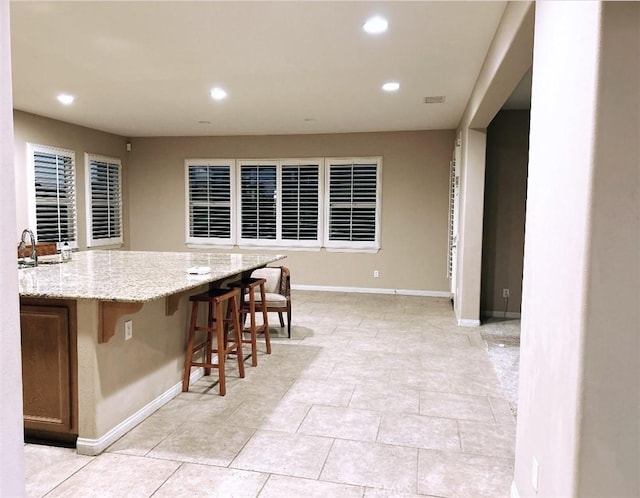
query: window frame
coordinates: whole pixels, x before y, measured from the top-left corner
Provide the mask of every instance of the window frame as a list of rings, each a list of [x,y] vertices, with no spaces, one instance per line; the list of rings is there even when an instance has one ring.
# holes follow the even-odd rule
[[[111,157],[92,153],[85,153],[85,182],[86,204],[86,242],[88,248],[95,247],[107,247],[105,246],[119,247],[123,246],[124,219],[123,214],[123,194],[122,171],[122,163],[120,158]],[[104,163],[110,166],[116,165],[118,178],[117,185],[118,204],[117,208],[120,221],[119,234],[118,236],[101,239],[95,239],[93,235],[93,230],[94,226],[93,219],[93,210],[94,202],[92,184],[92,162]]]
[[[279,215],[280,211],[279,206],[279,173],[278,160],[270,159],[261,160],[251,159],[239,159],[237,162],[236,214],[237,238],[237,245],[240,247],[279,247],[278,241],[281,231],[279,221]],[[263,238],[243,238],[243,217],[242,206],[243,200],[242,171],[244,166],[249,167],[262,167],[275,168],[275,184],[274,188],[275,206],[275,238],[271,239]]]
[[[38,242],[47,242],[42,240],[42,234],[38,232],[36,181],[36,174],[35,169],[36,165],[35,156],[37,153],[54,155],[70,158],[71,166],[70,170],[71,174],[72,194],[70,202],[63,204],[71,209],[72,213],[70,217],[72,226],[73,235],[73,239],[57,240],[55,241],[57,248],[61,249],[63,243],[67,242],[69,247],[73,249],[78,249],[78,236],[77,181],[75,151],[58,147],[27,142],[27,181],[29,186],[28,191],[28,212],[29,226],[33,227],[33,231]],[[60,233],[60,224],[57,229]]]
[[[236,195],[236,161],[233,159],[217,159],[202,158],[198,159],[185,159],[185,240],[187,245],[202,246],[220,246],[227,247],[236,245],[236,238],[237,228],[235,199]],[[215,237],[195,237],[190,235],[191,230],[190,215],[190,183],[189,170],[191,166],[196,167],[228,167],[230,184],[229,189],[230,225],[229,238]]]
[[[254,248],[258,247],[273,248],[278,247],[296,249],[318,249],[322,248],[323,230],[323,169],[324,161],[320,158],[288,158],[286,159],[266,159],[262,160],[250,159],[238,159],[237,164],[237,182],[238,188],[236,192],[237,234],[238,234],[237,243],[239,247],[249,247]],[[283,219],[282,194],[283,189],[282,176],[283,168],[296,166],[316,166],[318,171],[318,195],[317,230],[315,239],[283,239],[282,232]],[[242,166],[252,167],[257,166],[276,167],[275,197],[276,217],[276,235],[274,239],[257,238],[255,239],[242,237]]]
[[[376,252],[380,250],[381,246],[380,239],[381,205],[382,165],[382,156],[374,157],[338,157],[325,159],[325,188],[324,205],[325,213],[324,238],[323,245],[328,251],[357,252]],[[337,166],[356,165],[354,164],[370,164],[376,166],[376,188],[374,241],[330,240],[331,228],[330,226],[331,222],[331,171],[332,167]]]
[[[185,159],[185,242],[189,247],[224,246],[236,246],[241,249],[254,249],[258,248],[273,249],[282,248],[294,250],[319,250],[323,248],[337,252],[376,252],[380,250],[381,195],[382,181],[382,156],[362,157],[346,157],[325,158],[319,157],[267,159]],[[329,240],[330,208],[330,170],[332,166],[354,165],[355,164],[370,165],[375,166],[376,183],[375,194],[375,226],[374,241],[337,240]],[[190,237],[190,201],[189,166],[226,166],[230,168],[231,227],[229,239],[194,237]],[[301,167],[304,166],[317,166],[317,230],[315,239],[283,239],[283,194],[284,190],[283,173],[287,167]],[[257,238],[243,237],[242,232],[243,215],[242,210],[243,195],[242,176],[243,167],[261,167],[276,168],[274,193],[276,213],[275,217],[276,229],[275,238],[259,238],[259,233]],[[302,211],[298,211],[295,215],[299,218]]]
[[[315,249],[319,249],[323,246],[324,214],[324,158],[288,158],[280,160],[280,167],[278,171],[280,189],[278,197],[279,215],[279,223],[280,235],[279,239],[282,247]],[[318,204],[317,219],[317,230],[315,239],[282,239],[282,228],[283,222],[282,209],[283,192],[282,171],[284,167],[317,166],[318,174],[318,193],[317,200]]]

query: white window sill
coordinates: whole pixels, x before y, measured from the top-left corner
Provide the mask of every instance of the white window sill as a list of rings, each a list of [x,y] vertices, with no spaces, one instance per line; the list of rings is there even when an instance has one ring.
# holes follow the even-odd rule
[[[329,247],[325,247],[326,251],[329,252],[355,253],[378,253],[380,250],[380,248],[345,248]]]
[[[123,247],[123,243],[116,243],[112,244],[92,245],[86,247],[89,250],[103,250],[120,249]]]
[[[240,250],[267,251],[282,252],[282,251],[311,252],[319,252],[324,248],[327,252],[350,253],[378,253],[381,248],[350,248],[328,247],[311,247],[289,246],[271,246],[249,245],[233,245],[201,244],[187,243],[186,246],[190,249],[204,249],[227,250],[235,249]]]
[[[289,251],[314,252],[318,252],[323,248],[319,247],[306,247],[284,246],[273,246],[233,245],[196,244],[188,243],[185,245],[190,249],[205,249],[228,250],[233,249],[244,250],[267,251],[272,251],[276,252]]]

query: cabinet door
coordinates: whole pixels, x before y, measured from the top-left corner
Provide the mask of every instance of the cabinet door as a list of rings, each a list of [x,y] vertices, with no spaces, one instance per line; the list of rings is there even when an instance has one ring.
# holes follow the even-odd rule
[[[28,306],[22,305],[21,312],[22,361],[24,419],[25,429],[53,432],[69,432],[72,427],[72,415],[71,392],[69,311],[68,307],[46,306]]]

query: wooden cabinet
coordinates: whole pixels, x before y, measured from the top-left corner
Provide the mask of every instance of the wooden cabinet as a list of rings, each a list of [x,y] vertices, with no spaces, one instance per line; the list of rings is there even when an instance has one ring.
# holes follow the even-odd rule
[[[31,300],[22,299],[21,304],[21,335],[24,419],[25,435],[27,439],[43,439],[71,443],[75,442],[77,435],[77,370],[75,301]]]

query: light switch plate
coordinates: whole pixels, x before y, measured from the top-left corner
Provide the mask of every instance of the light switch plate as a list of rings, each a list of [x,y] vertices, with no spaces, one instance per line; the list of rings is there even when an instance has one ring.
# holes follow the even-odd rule
[[[129,320],[125,321],[125,340],[128,340],[132,338],[133,330],[132,324],[132,320]]]

